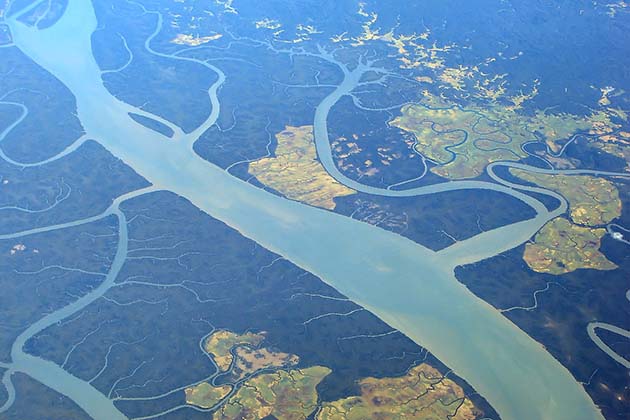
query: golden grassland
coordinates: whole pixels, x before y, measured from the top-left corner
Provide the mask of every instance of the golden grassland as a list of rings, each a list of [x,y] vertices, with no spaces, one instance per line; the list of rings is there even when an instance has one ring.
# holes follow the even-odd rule
[[[239,379],[263,369],[272,367],[277,368],[293,366],[299,363],[299,357],[295,355],[287,353],[273,351],[267,348],[254,349],[243,347],[239,347],[235,349],[236,357],[236,361],[233,370],[233,377]]]
[[[192,405],[203,408],[210,408],[216,405],[228,395],[232,389],[231,385],[214,386],[206,382],[203,382],[195,386],[191,387],[185,389],[186,403]]]
[[[621,215],[622,203],[620,199],[618,190],[614,183],[604,178],[586,175],[540,174],[513,168],[510,168],[510,173],[518,178],[541,187],[554,191],[562,195],[569,202],[569,214],[572,221],[580,225],[597,226],[606,224]]]
[[[604,256],[599,250],[602,237],[606,234],[606,229],[596,227],[604,225],[621,215],[622,204],[617,187],[609,180],[598,177],[582,175],[541,174],[510,168],[511,175],[528,182],[560,193],[569,203],[569,219],[557,218],[547,223],[534,238],[533,242],[527,244],[524,253],[523,258],[530,268],[535,271],[559,275],[580,269],[612,270],[617,267]]]
[[[478,414],[472,402],[466,398],[464,392],[461,387],[451,380],[443,377],[436,369],[424,363],[413,368],[405,376],[390,378],[365,378],[359,382],[360,396],[355,396],[324,404],[317,416],[317,420],[362,420],[435,419],[469,420],[477,418]]]
[[[227,371],[230,367],[233,361],[233,357],[231,351],[234,347],[247,345],[255,347],[259,345],[264,339],[264,333],[255,334],[250,332],[240,335],[227,330],[223,330],[214,333],[207,339],[204,346],[206,351],[211,354],[220,371]]]
[[[320,402],[317,387],[332,371],[323,365],[300,368],[293,367],[299,362],[298,356],[287,353],[273,351],[264,347],[257,347],[264,339],[264,333],[252,333],[238,334],[228,331],[217,331],[206,339],[206,348],[215,359],[233,353],[236,358],[235,363],[228,363],[226,359],[222,359],[230,382],[216,386],[206,382],[185,389],[186,403],[197,407],[210,408],[218,406],[212,417],[216,420],[259,420],[271,415],[281,420],[304,420],[319,408],[316,415],[316,420],[359,420],[438,419],[470,420],[478,418],[481,414],[466,396],[462,388],[453,381],[441,375],[439,371],[426,363],[413,367],[407,374],[397,377],[375,378],[368,377],[359,381],[360,395],[325,403]],[[240,386],[235,385],[242,380]]]
[[[578,226],[563,218],[556,218],[545,225],[536,235],[533,242],[526,245],[523,258],[530,268],[537,272],[559,275],[581,269],[611,270],[617,268],[615,264],[608,260],[599,250],[601,238],[605,235],[606,230],[602,228],[592,228]]]
[[[334,198],[354,194],[355,190],[349,188],[338,182],[328,174],[317,159],[316,151],[313,134],[313,127],[309,125],[299,127],[287,126],[284,131],[276,134],[277,144],[274,157],[263,158],[249,163],[249,173],[255,176],[263,184],[283,194],[288,198],[318,207],[329,209],[335,209]]]
[[[521,148],[527,142],[543,139],[551,151],[558,152],[573,135],[582,132],[587,132],[593,134],[610,132],[619,126],[612,121],[614,114],[611,110],[593,112],[589,115],[581,116],[565,113],[554,114],[538,111],[530,115],[526,115],[512,108],[496,104],[481,106],[470,104],[465,107],[461,107],[429,93],[425,92],[421,104],[409,104],[401,107],[401,115],[391,121],[390,125],[413,134],[416,139],[415,150],[437,164],[431,171],[436,174],[448,179],[460,179],[473,178],[481,175],[488,164],[497,161],[518,161],[528,156]]]
[[[282,420],[304,420],[316,409],[318,401],[317,386],[331,371],[328,367],[317,366],[286,371],[282,370],[272,373],[259,375],[247,381],[227,402],[213,417],[217,420],[259,420],[271,415]]]
[[[381,27],[378,14],[367,9],[367,5],[360,3],[357,14],[362,23],[362,32],[352,39],[346,35],[334,38],[337,42],[348,41],[350,46],[356,47],[378,42],[386,44],[403,69],[415,69],[418,73],[413,79],[431,86],[435,96],[425,91],[425,98],[418,101],[432,109],[411,105],[402,108],[402,116],[396,119],[392,125],[413,133],[418,141],[416,150],[440,165],[432,169],[433,173],[449,179],[464,179],[479,176],[487,164],[500,160],[519,160],[527,156],[520,147],[527,141],[544,141],[551,152],[558,153],[574,134],[587,133],[592,135],[592,146],[629,162],[626,170],[630,171],[630,152],[627,139],[614,133],[621,127],[617,121],[628,121],[628,113],[612,106],[611,98],[623,94],[622,90],[607,86],[599,89],[601,94],[597,109],[586,116],[537,110],[523,113],[524,104],[538,96],[540,80],[532,80],[526,89],[516,91],[509,86],[509,74],[497,74],[491,66],[499,59],[519,59],[521,52],[512,57],[506,57],[500,52],[494,57],[487,57],[476,64],[452,65],[451,57],[467,47],[452,43],[440,44],[433,39],[429,28],[421,33],[401,33],[398,26],[387,28]],[[477,113],[491,121],[497,130],[485,134],[479,130],[479,124],[472,130],[466,130],[474,116],[469,113]],[[434,121],[442,127],[435,131],[429,130]],[[455,109],[452,113],[439,111],[438,107]],[[464,130],[469,137],[460,145]]]

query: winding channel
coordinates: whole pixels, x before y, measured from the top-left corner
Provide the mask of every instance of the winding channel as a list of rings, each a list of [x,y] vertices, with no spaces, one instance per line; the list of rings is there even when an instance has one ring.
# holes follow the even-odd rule
[[[193,137],[214,123],[218,112],[217,83],[208,90],[214,110],[207,121],[189,136],[181,134],[177,140],[171,140],[133,121],[127,114],[138,110],[112,96],[104,86],[91,49],[91,35],[98,25],[91,2],[84,0],[69,0],[66,12],[56,24],[45,30],[30,28],[14,20],[9,21],[16,46],[33,60],[60,80],[75,95],[78,115],[88,137],[96,140],[153,184],[154,188],[168,190],[186,198],[203,211],[236,229],[242,234],[314,274],[430,351],[482,394],[505,420],[567,419],[578,420],[604,419],[576,378],[539,344],[491,306],[473,294],[454,277],[454,267],[462,263],[473,262],[498,254],[527,240],[548,220],[565,209],[547,211],[541,203],[507,185],[470,181],[445,183],[406,191],[378,190],[371,193],[394,196],[430,194],[463,189],[490,189],[508,194],[531,205],[538,213],[534,218],[483,233],[439,252],[434,252],[398,235],[349,218],[272,195],[230,175],[222,169],[204,160],[192,151]],[[106,420],[125,418],[112,401],[86,382],[70,374],[54,363],[26,354],[22,346],[32,335],[78,311],[104,294],[124,261],[125,249],[124,215],[115,207],[110,211],[120,219],[119,247],[113,267],[101,286],[74,303],[48,315],[28,328],[12,346],[10,371],[22,372],[71,399],[94,418]],[[328,114],[338,99],[353,88],[352,76],[347,78],[317,109],[315,117],[316,141],[320,158],[328,171],[352,188],[369,193],[371,189],[343,177],[330,159],[326,122]],[[219,69],[215,69],[220,81],[226,79]]]
[[[597,334],[597,329],[603,329],[623,337],[630,339],[630,331],[608,323],[598,322],[590,322],[587,327],[587,332],[592,341],[604,352],[610,357],[625,368],[630,370],[630,360],[627,359],[620,355],[603,341]],[[630,289],[626,291],[626,298],[630,303]]]

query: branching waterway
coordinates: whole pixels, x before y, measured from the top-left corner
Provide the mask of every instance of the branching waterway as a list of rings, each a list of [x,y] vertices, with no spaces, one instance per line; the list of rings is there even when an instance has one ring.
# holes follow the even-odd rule
[[[191,201],[194,205],[270,250],[311,272],[427,349],[470,383],[506,419],[601,419],[602,415],[582,387],[569,372],[541,346],[494,308],[473,294],[454,277],[454,266],[490,257],[526,242],[545,222],[567,210],[564,198],[550,191],[510,184],[495,174],[491,165],[488,172],[497,183],[473,181],[450,182],[401,191],[368,187],[346,177],[337,169],[332,159],[327,131],[327,118],[334,104],[358,85],[364,66],[352,71],[344,70],[344,80],[317,108],[314,122],[316,143],[320,160],[330,174],[345,185],[365,193],[389,196],[415,196],[459,190],[487,189],[510,195],[531,206],[537,213],[536,217],[483,233],[438,252],[434,252],[398,235],[353,219],[276,196],[236,178],[195,154],[191,145],[205,130],[215,124],[219,111],[218,89],[226,77],[218,68],[198,60],[157,53],[149,44],[162,27],[159,13],[157,30],[145,42],[145,49],[162,57],[195,61],[216,73],[218,78],[208,91],[213,111],[199,127],[187,134],[173,123],[155,117],[114,97],[103,85],[101,72],[92,53],[91,36],[98,24],[90,1],[70,0],[64,16],[52,27],[42,30],[26,26],[14,20],[10,22],[15,46],[60,80],[76,98],[78,115],[88,138],[94,139],[152,183],[154,189],[169,190]],[[67,306],[47,315],[27,328],[14,343],[3,382],[14,399],[10,378],[11,372],[22,372],[71,399],[94,418],[107,420],[125,418],[109,397],[52,362],[27,354],[23,348],[27,340],[46,328],[76,313],[104,294],[112,285],[127,253],[125,216],[117,206],[126,198],[147,192],[142,190],[118,198],[107,213],[118,217],[119,241],[115,259],[101,286]],[[174,130],[174,138],[170,139],[135,122],[129,116],[129,112],[156,119]],[[549,212],[541,202],[515,189],[539,192],[557,198],[561,206]]]

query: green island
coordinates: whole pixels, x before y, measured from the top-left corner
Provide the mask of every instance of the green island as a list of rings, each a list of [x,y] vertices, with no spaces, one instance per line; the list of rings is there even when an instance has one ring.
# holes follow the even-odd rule
[[[612,106],[610,98],[624,92],[610,87],[600,89],[602,96],[596,109],[592,109],[583,115],[537,110],[527,113],[523,111],[523,105],[539,94],[540,79],[533,80],[527,89],[515,92],[509,85],[509,75],[495,73],[491,66],[495,61],[506,58],[501,53],[486,58],[476,64],[449,66],[450,57],[466,47],[453,43],[440,44],[433,38],[430,28],[420,33],[400,33],[397,26],[386,29],[379,27],[379,15],[361,4],[357,13],[362,22],[362,33],[350,39],[345,33],[331,38],[332,42],[350,41],[353,47],[382,42],[392,49],[392,56],[399,60],[399,68],[421,70],[423,74],[413,77],[418,82],[431,87],[432,93],[426,88],[417,103],[403,106],[399,117],[390,122],[391,126],[410,132],[416,139],[413,149],[438,165],[430,170],[435,174],[448,179],[465,179],[480,176],[489,163],[502,160],[517,161],[528,156],[520,147],[528,141],[543,141],[552,153],[559,154],[572,136],[578,133],[588,134],[591,146],[630,162],[630,134],[618,131],[628,119],[627,111]],[[562,167],[573,167],[571,161],[540,151],[541,156]],[[359,173],[371,176],[375,171],[367,165]],[[625,170],[630,171],[629,162]]]
[[[313,134],[313,127],[309,125],[298,127],[286,126],[285,130],[276,134],[277,144],[274,157],[266,157],[249,163],[249,173],[253,175],[263,184],[283,194],[288,198],[318,207],[329,209],[335,209],[334,197],[353,195],[355,191],[338,182],[328,174],[318,161]]]
[[[255,346],[259,346],[265,336],[264,332],[256,334],[248,332],[243,334],[237,334],[230,331],[222,330],[214,333],[207,338],[204,345],[205,349],[212,357],[221,372],[230,372],[229,379],[235,382],[263,369],[270,368],[288,367],[299,363],[299,358],[295,355],[273,351],[266,348],[251,348]],[[215,386],[207,382],[203,382],[194,386],[185,389],[186,399],[187,404],[193,405],[203,408],[210,408],[221,402],[233,389],[233,384],[226,384]]]
[[[537,272],[559,275],[581,269],[611,270],[617,268],[615,264],[608,260],[599,250],[601,238],[606,234],[606,230],[602,228],[592,228],[578,226],[563,218],[556,218],[544,225],[542,229],[535,236],[534,241],[526,245],[523,258],[530,268]]]
[[[479,414],[470,400],[466,398],[462,388],[451,380],[444,377],[433,367],[424,363],[413,368],[404,376],[392,378],[365,378],[359,382],[361,396],[355,396],[324,404],[317,415],[316,420],[366,420],[371,419],[378,420],[411,419],[444,419],[465,420],[477,418]]]
[[[471,420],[479,417],[480,413],[458,384],[444,376],[426,362],[414,367],[400,377],[373,378],[369,377],[359,381],[360,395],[352,396],[331,402],[321,403],[317,387],[325,377],[331,373],[331,369],[321,366],[298,368],[294,367],[299,361],[298,355],[273,351],[264,347],[252,348],[260,345],[264,338],[264,333],[255,334],[250,332],[241,335],[230,331],[220,330],[206,338],[206,349],[210,348],[213,358],[220,357],[229,382],[219,385],[203,382],[185,389],[186,403],[202,408],[217,408],[212,418],[216,420],[257,420],[270,416],[283,420],[305,420],[318,409],[315,419],[320,420],[381,420],[406,418]],[[228,361],[224,355],[233,355]]]
[[[557,218],[545,224],[532,241],[526,245],[523,257],[528,266],[534,271],[559,275],[584,268],[603,270],[612,270],[618,266],[611,262],[599,251],[601,239],[606,233],[605,229],[597,227],[607,224],[621,215],[622,205],[617,187],[609,180],[598,177],[581,175],[543,174],[510,168],[510,174],[522,180],[549,189],[561,194],[568,201],[570,221],[564,218]]]
[[[248,346],[258,346],[264,339],[264,333],[247,333],[240,335],[230,331],[218,331],[207,338],[205,348],[213,357],[222,371],[229,371],[231,380],[235,381],[248,377],[233,395],[226,399],[234,387],[230,384],[216,386],[206,382],[185,389],[187,404],[208,408],[221,404],[220,409],[214,414],[213,419],[246,419],[257,420],[272,415],[283,420],[304,420],[317,406],[318,398],[316,387],[331,371],[327,367],[316,366],[303,369],[283,370],[298,363],[300,359],[295,355],[273,351],[266,348],[252,348]],[[275,373],[259,373],[264,369],[275,368]],[[237,361],[232,363],[234,353]]]
[[[203,408],[211,408],[220,402],[229,394],[232,389],[231,385],[214,386],[206,382],[203,382],[195,386],[189,387],[185,389],[186,401],[187,404],[197,406]]]
[[[259,375],[245,382],[242,386],[215,414],[214,420],[258,420],[271,415],[281,420],[304,420],[317,408],[318,398],[316,387],[331,371],[328,367],[314,366],[303,369],[296,369],[287,371],[281,370],[271,373]]]
[[[220,371],[227,371],[232,364],[233,358],[231,351],[234,347],[247,345],[252,346],[258,346],[264,339],[264,333],[255,334],[250,332],[240,335],[229,331],[223,330],[214,333],[206,339],[204,346],[207,353],[211,354]]]
[[[544,174],[531,172],[510,167],[510,173],[515,177],[544,188],[552,190],[562,195],[568,201],[570,217],[574,223],[589,226],[603,225],[620,216],[622,205],[617,187],[609,180],[599,177],[582,175]]]
[[[488,164],[497,161],[517,161],[528,156],[522,149],[523,144],[542,137],[551,150],[558,151],[570,136],[579,132],[592,130],[595,123],[609,127],[615,126],[607,112],[599,111],[587,116],[579,116],[565,113],[553,114],[538,111],[532,115],[525,115],[517,112],[515,108],[494,104],[484,107],[473,105],[462,107],[454,105],[427,93],[422,104],[410,104],[402,107],[400,116],[391,121],[390,125],[413,134],[416,139],[414,150],[439,165],[430,170],[437,175],[451,179],[461,179],[474,178],[482,174]]]
[[[245,347],[239,347],[235,349],[236,361],[232,370],[232,376],[236,379],[241,379],[260,370],[271,367],[276,368],[286,367],[295,365],[299,363],[299,357],[295,355],[282,352],[278,352],[267,349],[269,348],[252,349]]]

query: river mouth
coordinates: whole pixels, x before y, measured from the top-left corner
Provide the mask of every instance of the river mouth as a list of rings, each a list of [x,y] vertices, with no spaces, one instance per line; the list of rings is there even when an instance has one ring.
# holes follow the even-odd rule
[[[540,212],[539,217],[489,232],[484,236],[460,243],[457,248],[436,253],[394,234],[344,217],[272,195],[233,177],[223,170],[203,160],[192,151],[192,143],[183,139],[166,140],[156,132],[135,123],[128,115],[134,108],[112,96],[103,85],[91,48],[90,37],[97,23],[91,4],[80,0],[71,0],[65,13],[51,29],[40,31],[13,21],[14,42],[22,51],[64,83],[76,98],[78,115],[88,136],[96,140],[159,189],[169,190],[187,199],[200,209],[236,229],[243,235],[316,275],[345,295],[429,350],[466,380],[490,402],[504,419],[594,419],[602,417],[580,384],[541,346],[489,305],[475,296],[456,280],[453,272],[454,266],[493,256],[525,241],[556,212]],[[90,414],[101,413],[99,418],[124,418],[112,404],[83,388],[76,378],[42,360],[26,355],[22,348],[30,332],[13,346],[15,369],[30,375],[75,401]],[[485,183],[459,184],[451,183],[418,190],[412,194],[433,194],[461,188],[487,188],[510,193],[516,198],[528,200],[522,194],[496,184]],[[315,118],[316,140],[324,149],[327,112],[349,85],[343,85],[318,108]],[[56,323],[75,309],[65,308],[48,316],[42,325]],[[335,176],[326,154],[321,154],[324,166]],[[212,103],[220,104],[215,88]],[[214,122],[216,115],[209,117],[204,126]]]

